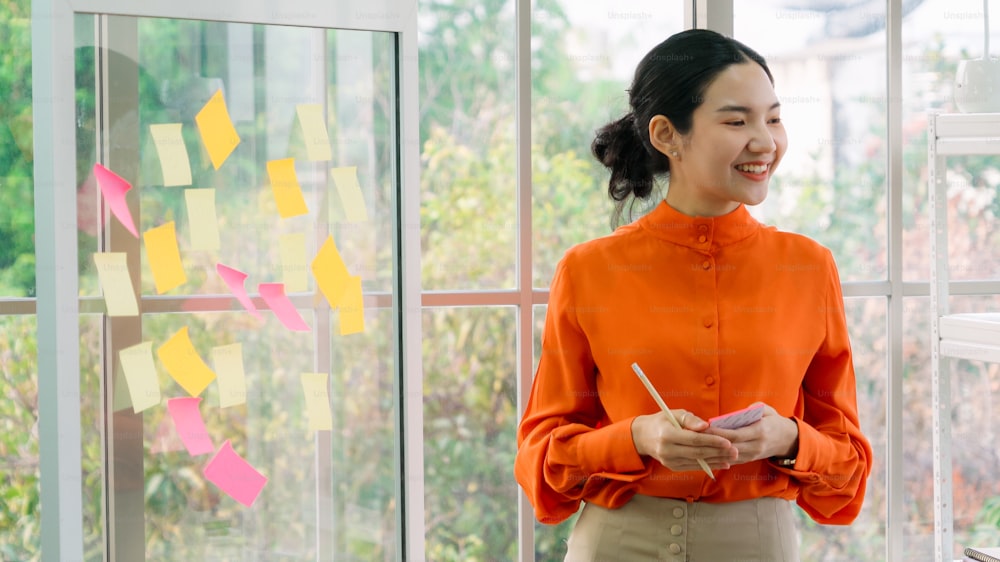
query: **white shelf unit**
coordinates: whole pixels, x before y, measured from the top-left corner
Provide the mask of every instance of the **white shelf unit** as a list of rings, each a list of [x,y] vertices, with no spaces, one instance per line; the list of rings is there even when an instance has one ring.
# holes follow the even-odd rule
[[[951,435],[951,380],[945,373],[946,362],[953,358],[1000,362],[1000,313],[981,313],[949,314],[949,298],[951,285],[949,280],[946,158],[955,155],[1000,155],[1000,113],[974,114],[944,114],[931,112],[928,121],[928,144],[931,269],[930,282],[933,456],[935,527],[935,561],[954,560],[954,546]]]

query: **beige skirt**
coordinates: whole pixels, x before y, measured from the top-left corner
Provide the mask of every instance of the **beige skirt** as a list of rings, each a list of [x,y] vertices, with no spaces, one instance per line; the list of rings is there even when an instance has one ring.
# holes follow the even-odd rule
[[[565,562],[789,562],[799,562],[797,531],[791,501],[769,497],[745,501],[721,503],[688,502],[681,500],[637,495],[624,506],[613,510],[586,503],[570,535]]]

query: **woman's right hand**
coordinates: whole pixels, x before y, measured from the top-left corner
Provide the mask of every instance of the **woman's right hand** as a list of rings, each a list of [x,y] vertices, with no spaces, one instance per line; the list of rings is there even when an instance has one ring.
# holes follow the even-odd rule
[[[632,438],[637,451],[641,455],[651,457],[672,471],[681,471],[702,470],[697,459],[703,459],[711,469],[727,469],[738,456],[738,451],[729,440],[716,435],[701,433],[709,427],[708,423],[683,409],[671,411],[675,417],[681,424],[681,430],[675,427],[665,412],[637,416],[631,426]]]

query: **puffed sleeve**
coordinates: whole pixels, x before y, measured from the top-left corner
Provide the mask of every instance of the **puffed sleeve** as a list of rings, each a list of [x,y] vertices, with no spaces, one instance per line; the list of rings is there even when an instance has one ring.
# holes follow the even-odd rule
[[[608,507],[620,507],[634,495],[634,482],[650,473],[652,469],[635,450],[631,434],[632,417],[612,423],[607,422],[595,382],[595,364],[587,337],[577,320],[577,305],[572,289],[567,254],[557,267],[550,289],[540,360],[517,435],[518,448],[514,469],[515,477],[534,507],[536,518],[546,524],[559,523],[575,513],[583,499]]]
[[[775,467],[797,480],[801,487],[797,502],[815,521],[825,524],[851,524],[861,509],[872,462],[871,446],[859,426],[855,376],[839,277],[833,257],[827,252],[828,279],[825,294],[825,337],[809,366],[803,382],[801,415],[795,417],[799,431],[799,446],[794,468]]]

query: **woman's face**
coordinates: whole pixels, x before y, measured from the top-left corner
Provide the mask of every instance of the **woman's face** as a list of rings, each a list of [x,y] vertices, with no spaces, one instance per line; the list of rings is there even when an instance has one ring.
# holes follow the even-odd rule
[[[787,137],[780,119],[780,107],[771,83],[762,67],[754,62],[730,65],[712,81],[705,92],[703,101],[694,112],[691,130],[680,138],[679,158],[672,158],[670,180],[667,201],[680,211],[697,216],[716,216],[733,211],[739,204],[756,205],[766,198],[769,180],[787,148]]]

